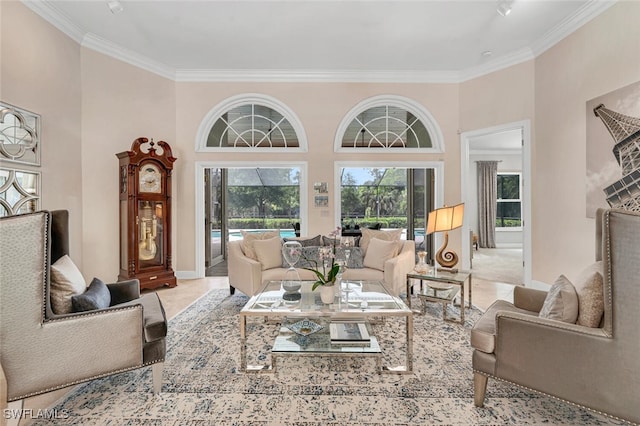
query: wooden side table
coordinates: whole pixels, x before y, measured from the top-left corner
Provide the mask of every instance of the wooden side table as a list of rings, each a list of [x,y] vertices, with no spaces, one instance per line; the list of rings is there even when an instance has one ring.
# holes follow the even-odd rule
[[[469,309],[472,305],[472,276],[471,272],[461,271],[456,272],[442,271],[437,271],[426,274],[412,273],[407,274],[406,282],[407,298],[407,305],[415,313],[421,313],[423,312],[412,309],[411,301],[412,287],[411,279],[419,280],[420,284],[418,296],[425,300],[430,301],[443,302],[440,300],[432,300],[439,290],[435,287],[429,287],[429,283],[440,284],[449,284],[458,286],[460,289],[460,323],[464,323],[465,305],[465,284],[468,280],[468,290],[467,295]],[[427,291],[424,290],[423,283],[426,283]],[[447,308],[443,304],[443,309]]]

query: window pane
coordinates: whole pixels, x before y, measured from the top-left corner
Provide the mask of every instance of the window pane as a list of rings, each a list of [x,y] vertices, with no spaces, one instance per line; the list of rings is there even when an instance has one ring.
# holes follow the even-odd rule
[[[499,174],[497,177],[497,199],[520,199],[519,188],[519,180],[520,176],[516,174],[502,175]]]
[[[505,202],[499,201],[497,204],[496,227],[521,227],[521,202]]]

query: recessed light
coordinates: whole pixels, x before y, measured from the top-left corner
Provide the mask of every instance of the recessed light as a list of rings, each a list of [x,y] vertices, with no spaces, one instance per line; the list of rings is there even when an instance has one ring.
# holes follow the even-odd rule
[[[497,13],[505,17],[511,13],[512,8],[511,6],[513,1],[511,0],[503,0],[498,3],[497,9]]]
[[[486,57],[490,57],[493,53],[491,50],[487,50],[482,52],[482,56]]]
[[[110,10],[113,14],[118,14],[122,12],[123,12],[124,8],[120,1],[118,0],[109,0],[107,3]]]

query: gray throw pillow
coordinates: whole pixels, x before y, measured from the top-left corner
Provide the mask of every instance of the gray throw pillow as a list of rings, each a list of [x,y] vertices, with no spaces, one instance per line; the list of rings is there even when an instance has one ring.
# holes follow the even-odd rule
[[[92,282],[84,293],[71,297],[74,312],[80,312],[108,308],[111,302],[111,298],[109,290],[105,283],[97,278],[93,278]]]
[[[284,242],[291,241],[296,241],[300,243],[303,247],[316,246],[320,246],[321,244],[321,235],[317,235],[316,237],[310,238],[301,237],[289,238],[284,238]]]
[[[548,292],[542,308],[539,313],[539,317],[544,318],[553,319],[569,323],[575,323],[578,316],[578,296],[573,285],[564,275],[560,275]]]

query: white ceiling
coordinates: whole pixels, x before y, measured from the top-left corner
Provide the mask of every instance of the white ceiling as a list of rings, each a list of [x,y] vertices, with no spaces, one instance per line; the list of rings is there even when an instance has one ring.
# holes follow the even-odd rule
[[[383,1],[379,0],[256,0],[144,1],[122,0],[123,13],[112,14],[105,0],[21,0],[25,4],[83,45],[178,81],[211,80],[398,81],[458,82],[521,62],[532,59],[608,8],[615,1],[589,0],[514,0],[511,13],[506,18],[497,13],[498,0],[460,0],[456,1],[412,0]]]

